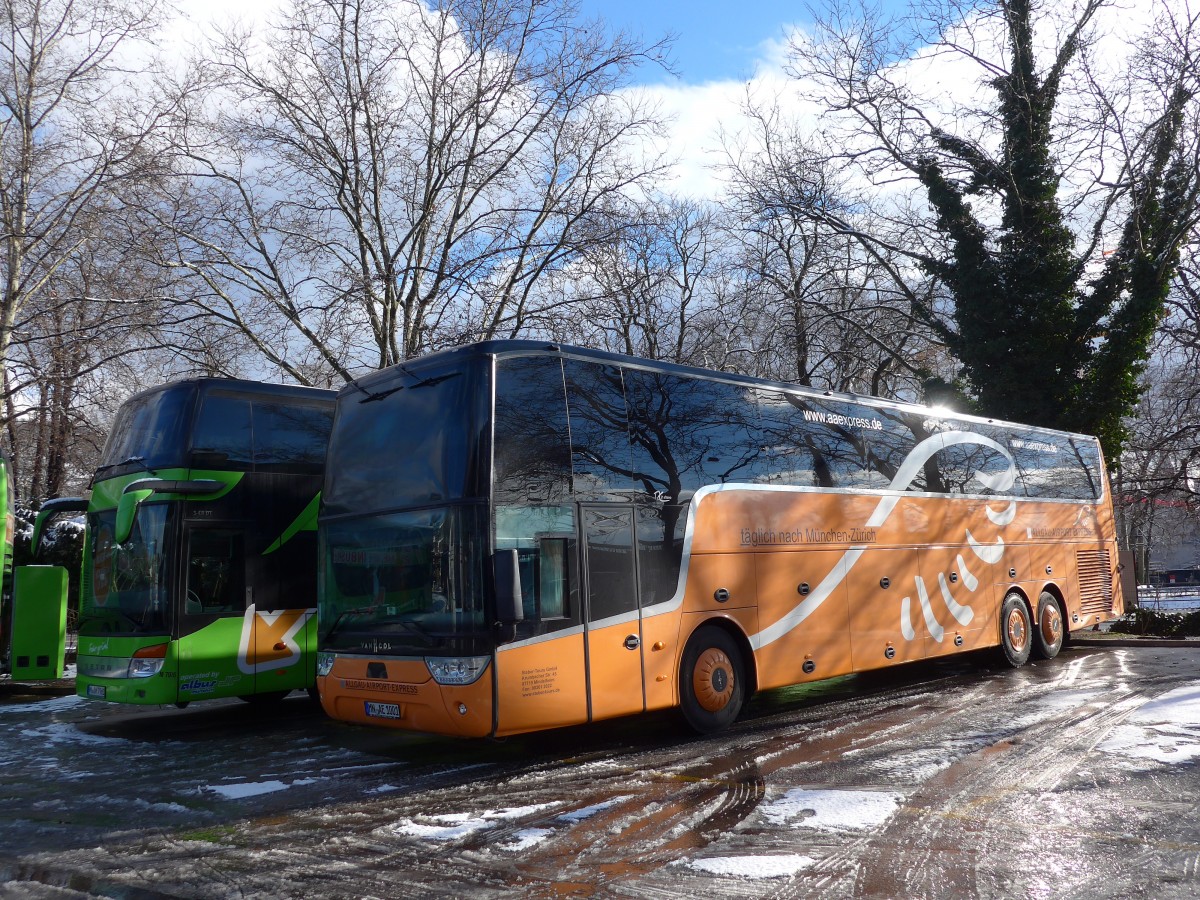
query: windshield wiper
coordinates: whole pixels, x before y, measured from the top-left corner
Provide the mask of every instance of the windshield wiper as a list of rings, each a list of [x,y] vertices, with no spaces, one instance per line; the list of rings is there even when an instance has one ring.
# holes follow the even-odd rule
[[[371,612],[378,608],[378,604],[375,605],[353,608],[342,611],[334,620],[326,633],[326,637],[332,635],[336,630],[343,618],[353,615],[359,615]]]
[[[84,616],[81,616],[76,626],[77,630],[86,624],[94,620],[99,620],[111,617],[119,617],[132,625],[134,633],[142,631],[144,627],[144,623],[134,618],[130,615],[118,609],[104,609],[103,611],[97,612],[94,611]]]
[[[95,471],[96,475],[117,467],[137,463],[142,470],[153,476],[157,475],[156,471],[147,464],[143,456],[130,456],[119,462],[99,466]]]
[[[461,376],[462,372],[454,372],[419,379],[407,369],[400,367],[402,372],[412,378],[416,379],[414,383],[406,385],[402,384],[382,391],[374,392],[369,391],[354,381],[349,382],[352,386],[366,395],[359,403],[378,402],[406,388],[413,390],[438,384],[448,379]]]

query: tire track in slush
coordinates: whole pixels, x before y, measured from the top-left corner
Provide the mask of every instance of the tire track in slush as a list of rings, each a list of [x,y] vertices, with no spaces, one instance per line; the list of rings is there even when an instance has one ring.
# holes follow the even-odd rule
[[[724,838],[755,813],[765,796],[769,779],[796,768],[811,772],[841,759],[849,750],[873,747],[911,737],[911,733],[944,720],[945,710],[935,702],[915,710],[892,695],[881,709],[878,698],[868,698],[831,723],[822,709],[802,710],[798,721],[793,710],[786,733],[778,730],[780,715],[771,716],[771,723],[755,722],[753,730],[773,729],[755,741],[739,743],[732,759],[683,767],[678,771],[643,771],[646,781],[636,786],[637,795],[528,849],[518,869],[524,880],[540,883],[556,897],[564,891],[586,893],[640,878],[705,849]],[[836,879],[853,872],[864,839],[846,839],[835,853],[825,855],[810,872]],[[522,827],[553,827],[555,815],[541,821],[522,821]],[[727,736],[707,739],[698,749],[730,740]],[[917,692],[923,701],[933,700],[925,685]],[[595,785],[578,785],[581,791],[595,792]],[[618,786],[607,789],[619,796]],[[874,713],[863,715],[860,706]],[[985,691],[982,686],[966,692]]]
[[[1035,846],[1047,823],[1012,815],[1012,804],[1028,806],[1032,795],[1052,790],[1084,762],[1084,754],[1149,697],[1135,693],[1116,702],[1108,700],[1065,712],[969,755],[933,777],[912,793],[886,827],[871,838],[855,888],[855,897],[901,896],[950,897],[1002,896],[1011,891],[1011,885],[979,883],[978,859],[994,859],[993,844],[1006,841],[1027,847]],[[1014,830],[1029,833],[1014,836]]]

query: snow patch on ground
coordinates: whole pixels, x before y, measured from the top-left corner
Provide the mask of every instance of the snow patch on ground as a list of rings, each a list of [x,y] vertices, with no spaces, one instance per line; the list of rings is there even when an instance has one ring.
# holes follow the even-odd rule
[[[542,828],[530,828],[518,831],[513,837],[513,841],[497,846],[501,850],[514,852],[528,849],[546,840],[554,833],[554,829]]]
[[[200,788],[201,792],[208,791],[219,794],[227,799],[241,799],[279,791],[287,789],[290,785],[278,780],[271,780],[260,782],[253,782],[223,785],[207,785]]]
[[[622,795],[603,802],[562,814],[558,819],[571,823],[577,823],[615,806],[624,801],[632,799],[632,795]]]
[[[827,831],[842,832],[868,829],[882,824],[896,812],[903,795],[891,792],[844,790],[813,790],[798,788],[789,790],[783,797],[768,804],[763,810],[767,820],[776,825],[790,824]]]
[[[132,806],[140,810],[150,812],[168,812],[188,814],[192,811],[184,805],[172,802],[151,802],[139,797],[131,798],[116,797],[106,794],[99,794],[90,798],[90,803],[97,806]]]
[[[953,765],[959,756],[949,746],[938,746],[889,755],[870,764],[870,770],[883,776],[882,780],[913,784],[921,784]]]
[[[44,713],[57,711],[70,708],[85,702],[84,699],[74,694],[30,703],[16,704],[11,705],[5,704],[0,704],[0,716],[32,712]]]
[[[22,729],[21,734],[33,738],[39,742],[51,744],[61,744],[68,743],[98,745],[108,745],[128,742],[122,738],[94,735],[81,731],[73,723],[52,723],[39,728]]]
[[[399,789],[398,786],[387,784],[382,784],[371,788],[366,789],[364,793],[371,794],[376,794],[394,791]]]
[[[789,876],[814,864],[816,860],[806,856],[792,854],[776,856],[752,856],[718,857],[684,860],[677,863],[707,874],[750,879],[763,879]]]
[[[1115,727],[1096,749],[1109,753],[1173,764],[1187,763],[1200,757],[1200,682],[1170,691],[1144,704],[1121,725]]]
[[[455,840],[493,826],[498,822],[513,820],[556,807],[559,803],[547,803],[485,811],[479,814],[452,813],[422,816],[420,820],[404,819],[389,827],[393,833],[437,841]]]

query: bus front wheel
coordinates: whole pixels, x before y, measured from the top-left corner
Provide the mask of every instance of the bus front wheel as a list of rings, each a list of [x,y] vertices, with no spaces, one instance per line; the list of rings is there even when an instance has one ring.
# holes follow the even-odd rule
[[[703,734],[713,733],[727,727],[738,717],[745,699],[745,669],[741,652],[733,638],[724,630],[714,627],[701,627],[691,638],[684,653],[680,674],[680,692],[682,712],[687,723],[696,731]]]
[[[1013,668],[1025,665],[1030,655],[1032,643],[1032,632],[1029,609],[1021,595],[1014,592],[1007,595],[1003,604],[1000,617],[1001,637],[1001,647],[1004,659]]]
[[[1033,650],[1038,658],[1049,660],[1054,658],[1062,648],[1064,641],[1063,617],[1056,598],[1050,592],[1042,592],[1038,601],[1038,609],[1035,626],[1033,630]]]

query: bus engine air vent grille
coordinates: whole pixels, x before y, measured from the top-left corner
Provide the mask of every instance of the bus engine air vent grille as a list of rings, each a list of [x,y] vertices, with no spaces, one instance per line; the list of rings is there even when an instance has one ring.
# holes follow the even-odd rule
[[[1081,550],[1076,552],[1079,587],[1082,613],[1086,615],[1095,614],[1108,614],[1112,609],[1113,593],[1110,552],[1106,550]]]

